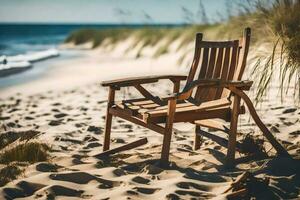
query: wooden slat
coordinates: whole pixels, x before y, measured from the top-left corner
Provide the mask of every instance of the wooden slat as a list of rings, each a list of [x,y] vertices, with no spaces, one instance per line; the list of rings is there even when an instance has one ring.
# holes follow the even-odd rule
[[[148,142],[147,138],[143,138],[138,140],[137,140],[133,142],[123,145],[119,147],[117,147],[113,149],[108,150],[93,156],[100,159],[107,156],[124,151],[132,149],[145,144]]]
[[[110,108],[109,112],[113,115],[124,119],[131,122],[139,125],[154,131],[160,133],[160,134],[164,134],[164,128],[158,125],[150,123],[146,123],[142,120],[140,118],[130,115],[130,113],[129,113],[124,110],[120,109],[116,107],[117,108],[112,107],[114,108]]]
[[[231,103],[228,99],[224,98],[223,99],[219,99],[214,101],[205,102],[199,105],[199,106],[192,104],[190,106],[180,107],[176,107],[176,113],[183,112],[190,112],[188,111],[201,112],[199,111],[215,108],[220,107],[227,106],[231,105]],[[165,106],[164,109],[154,110],[150,110],[145,113],[144,114],[150,117],[155,117],[162,116],[166,115],[167,109]]]
[[[121,87],[130,86],[138,84],[143,84],[156,82],[160,80],[161,79],[180,80],[186,80],[186,76],[180,75],[159,75],[157,76],[149,76],[135,77],[120,79],[112,80],[108,81],[104,81],[100,84],[103,86],[117,86]]]
[[[228,147],[228,140],[219,136],[212,134],[201,129],[200,128],[196,134],[200,135],[198,136],[203,136],[208,138],[214,141],[220,145],[226,148]],[[237,141],[237,146],[236,146],[238,151],[241,152],[242,152],[241,148],[241,144],[238,142]]]
[[[218,54],[215,66],[214,71],[212,78],[221,78],[221,74],[222,66],[223,57],[224,53],[223,54],[224,48],[218,48]],[[210,88],[210,91],[208,95],[210,97],[207,99],[212,100],[219,98],[220,97],[216,97],[216,94],[219,88]]]
[[[198,120],[206,119],[217,118],[227,120],[230,118],[230,107],[228,106],[223,106],[225,107],[220,107],[204,110],[198,112],[194,111],[184,112],[177,112],[175,113],[174,122],[192,122]],[[162,116],[154,117],[150,117],[146,115],[144,115],[143,118],[145,122],[154,123],[164,123],[166,119],[166,115]]]
[[[209,48],[204,48],[203,54],[202,57],[202,62],[200,67],[200,71],[198,77],[198,79],[204,79],[207,72],[209,57]],[[202,88],[200,88],[198,87],[195,94],[195,99],[198,100],[200,96],[202,91],[203,91]]]
[[[251,34],[251,30],[250,28],[246,28],[244,31],[243,36],[242,43],[239,45],[242,46],[242,47],[239,53],[239,59],[235,75],[234,76],[234,80],[241,80],[243,74],[246,66],[248,52],[249,50],[250,38]]]
[[[226,48],[225,51],[225,55],[224,59],[223,64],[221,75],[221,79],[224,80],[226,80],[228,76],[229,67],[230,57],[230,53],[231,49],[230,48]],[[221,87],[218,91],[217,89],[216,98],[219,97],[225,97],[228,95],[223,94],[224,89],[222,88],[221,90]]]
[[[204,120],[198,120],[194,122],[197,126],[202,126],[207,128],[211,128],[222,131],[226,133],[229,133],[229,129],[223,124],[220,122],[216,120],[210,119],[206,119]]]
[[[227,78],[227,80],[233,80],[233,78],[236,68],[237,64],[237,60],[238,46],[238,40],[233,41],[236,42],[233,44],[235,44],[232,49],[231,58],[229,70]]]
[[[201,41],[199,45],[202,48],[229,48],[233,47],[234,43],[234,41]]]
[[[198,68],[200,58],[202,50],[203,49],[199,47],[199,44],[202,40],[202,35],[203,37],[202,33],[197,33],[196,37],[195,48],[194,57],[189,74],[187,80],[187,84],[193,80],[195,75]]]
[[[142,86],[138,84],[138,85],[133,86],[147,99],[151,100],[157,104],[162,104],[162,102],[159,98],[154,96],[148,91],[143,87]]]

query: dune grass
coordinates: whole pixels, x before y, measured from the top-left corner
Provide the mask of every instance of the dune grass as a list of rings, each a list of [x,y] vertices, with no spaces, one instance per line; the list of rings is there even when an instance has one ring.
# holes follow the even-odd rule
[[[0,187],[5,185],[7,183],[15,179],[21,174],[23,173],[24,169],[23,169],[16,164],[10,164],[0,169]]]
[[[132,29],[121,28],[109,29],[81,29],[73,32],[66,38],[65,43],[73,43],[76,45],[92,42],[92,47],[95,48],[103,44],[106,39],[110,44],[114,44],[130,38],[134,38],[133,47],[134,47],[140,43],[142,43],[141,48],[148,46],[154,46],[161,41],[165,41],[165,47],[158,50],[155,54],[155,56],[166,53],[168,47],[171,43],[180,38],[181,42],[180,43],[179,48],[183,47],[193,41],[196,33],[198,32],[202,32],[217,26],[216,24],[212,25],[190,25],[175,27],[147,27]]]
[[[0,163],[4,164],[8,164],[14,162],[24,162],[33,163],[37,162],[46,161],[49,157],[48,151],[51,150],[49,146],[43,143],[35,142],[25,142],[27,143],[22,143],[15,146],[11,148],[6,150],[0,154]]]

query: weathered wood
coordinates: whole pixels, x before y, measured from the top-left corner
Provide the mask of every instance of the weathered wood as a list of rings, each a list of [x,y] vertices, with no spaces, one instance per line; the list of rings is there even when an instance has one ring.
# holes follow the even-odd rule
[[[176,81],[175,83],[174,81],[173,93],[178,93],[180,89],[180,81]]]
[[[197,33],[196,36],[195,49],[194,56],[190,71],[189,70],[189,74],[187,79],[187,83],[191,82],[193,80],[197,70],[201,54],[202,50],[202,48],[199,48],[199,43],[202,41],[203,35],[202,33]]]
[[[127,112],[123,112],[125,111],[117,108],[112,108],[108,111],[115,116],[119,117],[126,120],[144,127],[154,131],[161,134],[164,134],[165,129],[162,127],[156,124],[149,123],[145,123],[144,121],[139,118],[126,113]]]
[[[150,76],[136,77],[121,79],[112,80],[108,81],[104,81],[100,84],[105,87],[108,86],[124,87],[129,86],[133,86],[139,84],[153,83],[158,81],[161,79],[169,79],[173,81],[184,80],[186,80],[186,76],[180,75],[161,75],[157,76]]]
[[[105,126],[104,139],[103,151],[105,151],[109,149],[110,143],[111,126],[112,120],[112,116],[109,111],[109,110],[112,106],[114,104],[115,92],[114,88],[110,87],[109,88],[108,100],[107,105],[107,110]]]
[[[251,34],[251,30],[249,27],[244,30],[242,42],[240,45],[242,47],[239,54],[239,58],[237,68],[234,76],[234,80],[241,80],[244,73],[245,67],[246,67],[247,57],[249,49],[250,40]]]
[[[170,100],[168,103],[168,107],[167,120],[166,122],[164,135],[162,148],[161,155],[161,164],[164,166],[168,165],[169,157],[170,146],[172,135],[173,129],[172,131],[173,125],[173,121],[176,108],[176,100]]]
[[[164,103],[160,100],[161,99],[152,95],[152,94],[139,84],[138,84],[134,86],[144,97],[151,100],[157,104],[161,105],[162,104]]]
[[[148,142],[147,138],[144,138],[137,140],[133,142],[123,145],[119,147],[118,147],[108,150],[105,151],[96,155],[94,155],[94,157],[101,158],[117,153],[128,150],[132,149],[145,144]]]
[[[195,129],[195,133],[194,146],[194,150],[196,150],[200,149],[201,146],[202,136],[199,134],[196,133],[200,133],[200,128],[201,130],[200,126],[196,125]]]
[[[194,124],[205,127],[214,129],[225,132],[225,133],[229,133],[230,128],[229,130],[224,124],[223,124],[215,120],[211,119],[207,119],[203,120],[198,120],[194,122]]]
[[[250,173],[246,171],[247,172],[244,172],[236,178],[236,180],[232,182],[228,189],[227,189],[222,193],[227,193],[232,189],[234,189],[241,185],[243,181],[245,181],[248,177],[249,179]]]
[[[198,129],[196,133],[197,134],[201,136],[206,137],[212,140],[225,148],[229,147],[228,146],[228,140],[219,136],[212,134],[201,129]],[[237,151],[241,152],[241,145],[238,141],[236,144],[236,147]]]
[[[236,142],[237,128],[239,112],[240,101],[240,97],[236,95],[234,95],[233,106],[232,104],[231,120],[230,125],[229,140],[227,154],[226,161],[226,165],[231,166],[235,165],[234,164],[235,155],[236,149]]]
[[[250,113],[250,114],[257,125],[263,133],[263,134],[268,140],[280,156],[281,155],[291,157],[288,153],[284,148],[276,139],[264,124],[259,117],[251,101],[247,95],[242,91],[236,88],[230,88],[230,90],[240,97],[244,101],[247,106]]]

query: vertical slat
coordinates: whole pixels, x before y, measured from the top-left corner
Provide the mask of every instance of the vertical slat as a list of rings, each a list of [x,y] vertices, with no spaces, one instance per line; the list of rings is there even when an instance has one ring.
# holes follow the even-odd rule
[[[229,66],[229,71],[228,75],[227,80],[232,80],[234,75],[235,69],[236,71],[237,62],[238,46],[238,40],[236,40],[235,42],[234,40],[234,45],[232,49],[231,57],[230,68]]]
[[[225,48],[218,48],[218,54],[215,66],[214,72],[212,78],[220,78],[221,76],[222,63],[223,59],[224,51],[223,53],[224,49]],[[216,96],[217,92],[219,88],[211,88],[208,97],[209,95],[209,99],[213,100],[219,98],[219,96]]]
[[[248,26],[244,31],[243,36],[242,45],[241,45],[242,47],[239,53],[239,59],[238,64],[235,75],[234,76],[234,80],[241,80],[243,74],[246,66],[247,57],[249,49],[250,40],[251,34],[251,30]]]
[[[200,68],[201,66],[200,71],[198,77],[198,79],[202,79],[205,78],[207,72],[209,57],[209,48],[204,48],[202,58],[202,62]],[[195,99],[199,100],[201,97],[200,92],[201,94],[201,88],[197,88],[195,96]]]
[[[221,76],[220,79],[225,80],[226,80],[228,73],[229,64],[230,60],[230,54],[231,48],[226,48],[225,50],[225,54],[223,63],[221,72]],[[222,88],[218,88],[216,93],[216,97],[220,97],[222,96],[223,98],[222,92],[223,94],[224,89]]]
[[[109,91],[108,97],[107,110],[105,126],[104,140],[103,151],[109,150],[110,144],[111,124],[112,122],[112,116],[109,112],[109,110],[113,104],[114,103],[115,93],[115,89],[111,87],[110,86]]]
[[[187,80],[186,84],[190,83],[193,80],[197,70],[199,63],[202,47],[201,49],[199,45],[202,40],[203,35],[201,34],[203,33],[197,33],[196,37],[195,48],[194,56],[193,61],[191,67],[191,69],[187,78]]]
[[[236,40],[234,41],[234,45],[231,49],[230,64],[227,77],[226,80],[232,80],[235,73],[237,67],[238,51],[238,40]],[[223,91],[222,97],[227,97],[230,93],[230,91],[225,89]]]
[[[211,79],[213,76],[214,71],[216,62],[216,48],[211,48],[211,50],[210,54],[208,67],[207,72],[205,76],[206,79]],[[200,97],[196,98],[199,100],[208,101],[213,99],[213,97],[211,95],[212,90],[214,90],[214,88],[203,88],[201,94],[200,92]]]

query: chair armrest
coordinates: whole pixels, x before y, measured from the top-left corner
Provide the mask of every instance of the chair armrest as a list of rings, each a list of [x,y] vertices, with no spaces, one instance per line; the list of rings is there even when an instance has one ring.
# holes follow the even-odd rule
[[[175,93],[163,99],[166,100],[172,99],[183,100],[189,98],[192,92],[195,87],[215,87],[232,88],[236,88],[242,90],[249,90],[251,86],[253,83],[253,81],[247,81],[249,80],[241,81],[226,81],[219,79],[201,79],[194,81],[189,84],[184,88],[182,92],[178,93]]]
[[[169,79],[173,82],[177,82],[182,80],[186,80],[187,76],[181,75],[161,75],[157,76],[146,76],[129,78],[113,80],[109,81],[105,81],[101,83],[102,86],[107,87],[120,87],[133,86],[138,84],[142,84],[158,82],[161,79]]]

